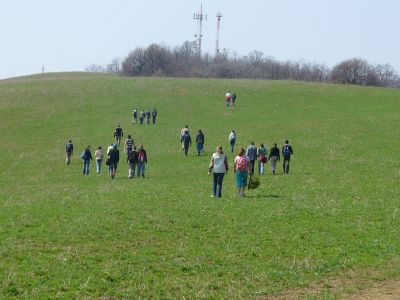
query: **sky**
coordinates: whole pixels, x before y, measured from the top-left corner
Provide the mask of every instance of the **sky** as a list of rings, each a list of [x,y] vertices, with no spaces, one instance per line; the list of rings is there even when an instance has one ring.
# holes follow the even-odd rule
[[[208,19],[203,22],[203,44],[202,51],[214,55],[217,31],[217,12],[221,13],[219,46],[242,57],[257,49],[265,55],[280,60],[304,61],[314,63],[322,63],[330,67],[346,59],[357,57],[362,58],[373,64],[391,64],[400,74],[400,0],[394,0],[227,0],[87,0],[0,0],[0,79],[38,73],[42,73],[42,65],[45,72],[82,71],[91,64],[107,65],[115,57],[123,59],[133,50],[139,47],[146,47],[152,43],[162,43],[172,48],[180,45],[185,41],[194,41],[194,35],[198,33],[198,24],[193,18],[193,14],[200,11],[201,4]]]

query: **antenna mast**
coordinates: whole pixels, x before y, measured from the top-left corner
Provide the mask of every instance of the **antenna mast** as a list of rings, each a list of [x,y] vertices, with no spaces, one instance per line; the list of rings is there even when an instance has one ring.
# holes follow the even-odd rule
[[[200,12],[196,13],[193,15],[193,19],[198,21],[199,32],[196,36],[195,34],[196,41],[195,39],[195,46],[197,49],[199,55],[201,55],[202,36],[202,26],[203,20],[207,20],[207,15],[205,14],[203,14],[202,7],[202,3],[201,6]]]
[[[220,23],[222,16],[222,15],[220,12],[216,15],[217,19],[217,29],[216,42],[215,57],[217,57],[219,53],[219,35],[220,27]]]

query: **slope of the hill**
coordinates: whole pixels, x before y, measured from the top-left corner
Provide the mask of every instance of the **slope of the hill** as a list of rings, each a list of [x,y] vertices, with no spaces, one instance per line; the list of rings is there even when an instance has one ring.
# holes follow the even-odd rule
[[[399,169],[398,156],[400,129],[400,90],[277,81],[147,78],[124,78],[107,75],[61,73],[0,80],[0,282],[0,298],[19,296],[30,298],[89,298],[104,297],[127,298],[253,298],[273,295],[287,289],[304,288],[327,277],[352,269],[373,268],[385,270],[385,266],[399,262]],[[222,200],[210,198],[211,178],[207,176],[208,163],[212,152],[219,143],[227,150],[230,129],[237,131],[237,147],[245,147],[252,141],[270,146],[274,141],[280,145],[288,137],[295,151],[289,176],[282,175],[280,164],[278,175],[265,174],[258,189],[249,191],[246,199],[236,199],[232,169],[225,177]],[[82,163],[78,156],[86,145],[107,147],[113,140],[113,130],[120,123],[126,135],[132,134],[137,144],[144,144],[149,157],[145,179],[127,180],[127,167],[123,153],[116,180],[112,181],[106,173],[95,175],[95,163],[91,164],[91,174],[86,177],[81,174]],[[185,158],[180,148],[179,132],[187,123],[194,137],[200,127],[206,134],[205,154],[197,158],[193,145],[189,157]],[[157,108],[159,115],[157,125],[131,126],[131,113],[134,107],[140,109]],[[64,144],[71,138],[75,146],[73,165],[65,167]],[[228,89],[237,93],[237,105],[228,109],[224,106],[224,94]],[[230,166],[236,154],[228,153]],[[391,277],[400,275],[392,272]]]

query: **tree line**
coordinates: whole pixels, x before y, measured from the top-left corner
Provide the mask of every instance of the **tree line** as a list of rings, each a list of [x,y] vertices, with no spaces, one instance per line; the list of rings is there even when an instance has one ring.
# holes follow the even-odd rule
[[[327,82],[371,86],[400,88],[400,77],[394,68],[389,64],[379,65],[373,65],[360,58],[354,58],[342,61],[331,69],[325,65],[300,61],[279,61],[272,57],[265,56],[261,51],[254,51],[245,56],[240,57],[234,53],[223,51],[214,57],[208,54],[199,55],[198,51],[192,42],[186,41],[180,46],[173,48],[159,44],[152,44],[145,48],[137,48],[130,52],[126,58],[122,60],[115,58],[106,66],[92,65],[87,67],[85,71],[92,72],[115,73],[125,76],[150,76],[183,77],[240,78],[277,80],[292,80],[318,82]]]

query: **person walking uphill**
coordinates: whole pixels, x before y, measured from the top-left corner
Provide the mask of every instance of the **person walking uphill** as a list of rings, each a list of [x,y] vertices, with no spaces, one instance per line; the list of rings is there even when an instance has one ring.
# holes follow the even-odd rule
[[[203,149],[204,144],[205,140],[204,135],[201,129],[200,128],[196,137],[196,141],[197,151],[198,154],[197,155],[199,156]]]
[[[121,125],[118,125],[114,132],[114,136],[116,139],[116,143],[117,141],[118,147],[120,145],[121,137],[123,137],[123,131],[121,127],[119,126]]]
[[[252,175],[254,174],[254,168],[255,162],[257,159],[257,149],[254,145],[254,144],[253,140],[250,145],[249,145],[247,149],[246,154],[249,158],[250,159],[250,163],[249,174]]]
[[[246,152],[244,148],[241,148],[240,151],[236,157],[234,163],[234,171],[236,179],[237,194],[240,198],[245,196],[244,192],[247,185],[247,181],[249,168],[249,161],[250,161],[248,156],[246,156]]]
[[[228,171],[228,167],[227,156],[223,153],[222,148],[222,146],[217,146],[217,151],[212,155],[208,171],[209,176],[212,172],[213,174],[213,178],[212,193],[211,197],[215,197],[220,198],[222,193],[222,184],[224,176],[227,172]]]
[[[138,171],[137,175],[139,178],[142,174],[143,179],[145,176],[145,166],[148,161],[147,156],[147,154],[143,146],[144,145],[141,145],[138,152]]]
[[[100,145],[96,151],[95,150],[96,167],[97,174],[100,174],[101,170],[102,161],[104,156],[103,152],[101,148],[101,146]]]
[[[90,146],[88,145],[83,152],[82,151],[81,157],[83,161],[83,171],[82,169],[83,175],[89,175],[89,172],[90,160],[92,160],[92,154],[91,156]]]
[[[132,124],[137,124],[138,120],[138,112],[136,107],[133,112],[133,119]]]
[[[269,154],[268,158],[270,161],[271,167],[271,171],[273,175],[275,175],[276,169],[276,164],[278,163],[276,162],[280,160],[280,153],[279,148],[278,148],[276,143],[274,143],[271,148],[270,150],[270,154]]]
[[[188,152],[188,151],[190,144],[191,146],[192,140],[191,142],[191,137],[188,131],[185,131],[185,132],[181,139],[181,143],[182,143],[185,155],[186,157]]]
[[[114,179],[116,174],[116,172],[118,165],[120,156],[119,155],[118,145],[117,144],[113,144],[113,148],[109,151],[108,156],[108,161],[110,169],[111,177],[111,179]]]
[[[129,154],[130,151],[132,151],[134,143],[134,141],[131,135],[128,135],[128,137],[126,141],[125,142],[124,152],[127,154]]]
[[[134,146],[133,150],[131,150],[129,151],[127,157],[128,167],[128,178],[130,179],[135,177],[135,169],[138,162],[138,154],[136,150],[136,146]]]
[[[152,123],[155,124],[156,123],[156,119],[157,115],[158,114],[156,109],[154,108],[152,112]]]
[[[229,141],[231,149],[232,154],[233,153],[236,140],[236,134],[234,130],[233,129],[230,133],[229,137]]]
[[[71,162],[71,158],[73,154],[73,145],[71,140],[69,140],[65,147],[66,159],[66,165],[68,166]]]
[[[267,161],[267,156],[268,150],[265,148],[263,143],[262,142],[260,146],[257,150],[258,164],[258,174],[264,175],[264,165]]]
[[[288,140],[285,140],[285,143],[282,148],[283,164],[283,170],[285,174],[288,174],[289,172],[289,168],[290,158],[292,154],[293,156],[293,150],[291,145],[290,145]]]

